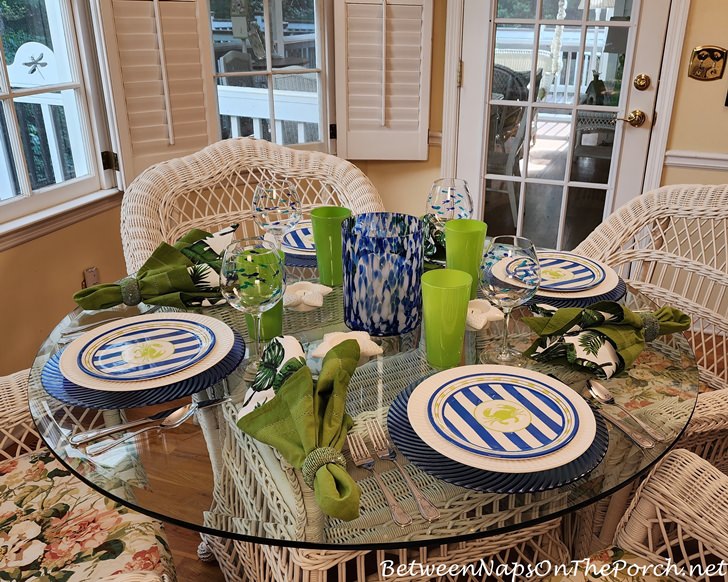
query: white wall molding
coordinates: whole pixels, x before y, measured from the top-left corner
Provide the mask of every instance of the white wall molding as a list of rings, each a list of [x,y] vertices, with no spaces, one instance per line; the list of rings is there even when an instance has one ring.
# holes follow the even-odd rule
[[[664,165],[674,167],[682,167],[713,170],[728,171],[728,154],[716,152],[710,152],[683,150],[668,150],[665,154]]]
[[[660,76],[658,93],[655,108],[657,121],[652,130],[644,181],[643,190],[648,191],[658,188],[661,183],[663,167],[666,163],[666,153],[673,107],[680,70],[682,53],[691,0],[673,0],[670,9],[670,13]]]

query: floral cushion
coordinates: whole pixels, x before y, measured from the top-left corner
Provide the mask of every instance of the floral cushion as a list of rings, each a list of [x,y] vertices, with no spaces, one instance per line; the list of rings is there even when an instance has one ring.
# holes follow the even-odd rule
[[[666,576],[655,574],[663,574],[665,568],[653,564],[644,558],[616,547],[610,547],[592,555],[588,559],[572,562],[565,566],[566,570],[559,570],[558,574],[545,578],[543,582],[667,582],[671,579]]]
[[[105,498],[77,479],[45,450],[34,454],[0,462],[0,580],[58,582],[76,582],[98,580],[130,572],[154,572],[160,576],[166,573],[170,581],[174,579],[172,559],[159,523]]]

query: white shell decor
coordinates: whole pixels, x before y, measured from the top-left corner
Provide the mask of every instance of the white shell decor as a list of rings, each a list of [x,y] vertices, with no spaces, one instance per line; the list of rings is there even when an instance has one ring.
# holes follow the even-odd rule
[[[349,339],[353,339],[358,342],[360,350],[360,357],[358,365],[364,364],[373,356],[381,355],[383,351],[382,347],[373,341],[368,333],[364,331],[354,331],[350,332],[333,332],[324,335],[323,340],[310,355],[315,358],[323,358],[330,349],[342,342]]]
[[[283,302],[284,307],[294,311],[305,312],[311,311],[322,306],[324,297],[332,292],[332,288],[316,283],[304,281],[300,281],[291,284],[286,287]]]
[[[466,320],[466,329],[469,331],[479,331],[487,327],[489,322],[502,320],[504,316],[502,312],[487,301],[483,299],[475,299],[468,302],[468,310]]]
[[[273,388],[261,391],[256,391],[251,387],[247,390],[243,401],[243,405],[238,412],[237,419],[238,420],[259,406],[276,396]],[[290,360],[295,358],[306,357],[301,345],[295,337],[291,336],[280,336],[272,340],[278,341],[283,348],[284,354],[277,371]]]

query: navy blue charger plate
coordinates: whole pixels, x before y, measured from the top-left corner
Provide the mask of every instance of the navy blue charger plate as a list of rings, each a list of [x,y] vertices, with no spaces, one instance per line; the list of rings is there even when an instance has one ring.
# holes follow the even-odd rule
[[[301,254],[293,254],[285,253],[285,263],[287,266],[300,267],[317,267],[316,255],[314,254],[308,256]]]
[[[143,390],[135,390],[122,392],[102,391],[79,386],[64,377],[59,366],[62,351],[55,353],[44,366],[41,375],[41,381],[46,392],[55,398],[68,404],[97,409],[124,409],[163,403],[183,397],[203,390],[228,376],[238,366],[245,356],[246,348],[244,340],[237,332],[234,332],[234,341],[231,350],[220,362],[193,377],[162,387]]]
[[[582,298],[560,299],[549,297],[544,297],[537,294],[527,303],[530,304],[544,303],[557,308],[568,307],[586,307],[599,301],[618,301],[625,295],[627,290],[625,282],[620,277],[618,283],[614,289],[606,293],[591,297]]]
[[[420,380],[405,389],[396,397],[389,410],[387,421],[388,429],[393,442],[407,459],[422,470],[450,483],[463,487],[483,492],[510,493],[527,493],[543,491],[563,486],[580,478],[592,471],[603,459],[607,451],[609,439],[607,426],[599,411],[594,410],[596,422],[596,436],[590,447],[578,458],[560,467],[537,472],[519,474],[488,471],[461,464],[434,450],[419,437],[411,426],[407,412],[408,399]]]

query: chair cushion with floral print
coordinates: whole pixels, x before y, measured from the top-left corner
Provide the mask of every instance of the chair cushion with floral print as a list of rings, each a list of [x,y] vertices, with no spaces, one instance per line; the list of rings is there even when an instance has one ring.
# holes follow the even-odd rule
[[[131,572],[153,572],[161,578],[165,574],[174,580],[174,568],[168,546],[162,532],[160,523],[105,498],[77,479],[45,450],[34,454],[0,462],[0,580],[58,582],[76,582],[98,580]]]
[[[544,579],[543,582],[669,582],[665,566],[654,564],[642,557],[614,546],[612,546],[596,553],[583,560],[575,560],[560,569],[557,574]]]

